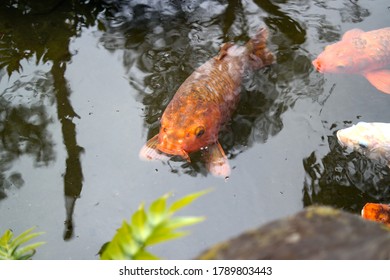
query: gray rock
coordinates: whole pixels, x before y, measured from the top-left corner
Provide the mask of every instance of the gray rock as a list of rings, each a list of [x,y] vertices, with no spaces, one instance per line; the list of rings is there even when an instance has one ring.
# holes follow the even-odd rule
[[[275,221],[265,225],[255,230],[250,231],[230,240],[216,245],[201,254],[198,259],[295,259],[359,259],[363,260],[370,259],[390,259],[390,227],[374,222],[364,220],[359,216],[329,207],[319,206],[311,206],[293,216]]]

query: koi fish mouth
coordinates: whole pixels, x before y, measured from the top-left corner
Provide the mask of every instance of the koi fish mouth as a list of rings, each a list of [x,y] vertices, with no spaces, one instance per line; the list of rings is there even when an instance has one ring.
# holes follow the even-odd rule
[[[317,59],[316,59],[312,61],[312,63],[315,68],[318,72],[322,73],[322,67],[321,62]]]
[[[188,161],[189,162],[190,162],[190,158],[187,152],[185,151],[180,147],[171,144],[169,145],[165,144],[167,143],[162,143],[157,146],[157,148],[158,150],[166,154],[175,156],[179,156]]]
[[[336,132],[336,136],[338,141],[340,145],[344,146],[346,144],[343,144],[347,141],[346,140],[340,131],[340,130]]]
[[[349,138],[345,135],[345,131],[341,130],[338,130],[336,133],[336,135],[338,142],[342,147],[349,148],[353,148],[354,145],[353,144]]]

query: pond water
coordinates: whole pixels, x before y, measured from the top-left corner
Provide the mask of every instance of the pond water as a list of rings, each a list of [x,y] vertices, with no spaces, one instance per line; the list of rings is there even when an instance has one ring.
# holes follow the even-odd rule
[[[33,226],[46,233],[40,238],[47,243],[38,249],[34,259],[95,259],[102,244],[111,239],[123,219],[128,219],[141,202],[149,203],[166,192],[172,192],[174,199],[209,187],[214,190],[182,211],[182,215],[206,216],[205,221],[190,228],[191,234],[181,239],[152,247],[150,251],[164,259],[191,259],[210,246],[268,222],[294,213],[311,204],[324,204],[357,213],[367,201],[390,203],[390,175],[387,167],[356,154],[345,151],[337,144],[334,132],[359,121],[390,122],[390,96],[380,92],[360,76],[317,73],[310,63],[328,44],[338,41],[347,30],[359,28],[367,31],[390,26],[390,5],[388,0],[313,0],[263,0],[221,1],[211,0],[155,1],[141,0],[73,1],[47,0],[44,6],[28,1],[7,0],[0,3],[0,233],[10,228],[17,234]],[[144,162],[138,158],[139,150],[149,138],[157,133],[162,112],[182,82],[199,66],[217,53],[221,44],[231,40],[241,45],[261,27],[269,28],[269,47],[278,58],[274,65],[257,71],[245,79],[240,102],[230,122],[220,134],[220,141],[228,156],[233,169],[228,181],[208,175],[200,156],[195,154],[191,164],[182,161]]]

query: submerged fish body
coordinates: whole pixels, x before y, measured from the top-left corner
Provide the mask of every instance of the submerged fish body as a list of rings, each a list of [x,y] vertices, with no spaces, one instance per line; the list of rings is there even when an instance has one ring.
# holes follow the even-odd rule
[[[375,87],[379,90],[390,95],[390,27],[365,32],[359,29],[353,29],[348,31],[343,35],[342,40],[326,47],[324,51],[312,62],[317,71],[324,73],[328,72],[333,73],[361,74]]]
[[[346,147],[350,148],[363,154],[369,158],[376,160],[383,160],[390,168],[390,123],[381,123],[377,122],[372,123],[360,122],[348,128],[342,129],[337,131],[336,135],[340,144]]]
[[[274,59],[273,54],[266,49],[267,30],[261,29],[256,35],[243,46],[238,46],[231,43],[224,43],[218,55],[212,58],[195,70],[184,82],[179,88],[163,113],[159,133],[148,141],[140,150],[140,157],[147,160],[163,158],[164,154],[180,156],[190,162],[189,153],[202,150],[208,169],[213,175],[227,177],[230,173],[230,168],[225,154],[218,140],[218,134],[221,127],[231,116],[239,100],[240,86],[245,71],[257,69],[272,63]]]

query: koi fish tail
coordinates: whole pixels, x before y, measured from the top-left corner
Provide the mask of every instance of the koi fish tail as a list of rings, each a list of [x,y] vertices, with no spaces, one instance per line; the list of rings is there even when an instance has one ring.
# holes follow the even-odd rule
[[[250,59],[253,63],[253,67],[258,69],[271,64],[274,63],[275,57],[273,53],[267,49],[268,30],[265,28],[261,28],[256,34],[256,35],[249,40],[246,44],[249,54]]]

